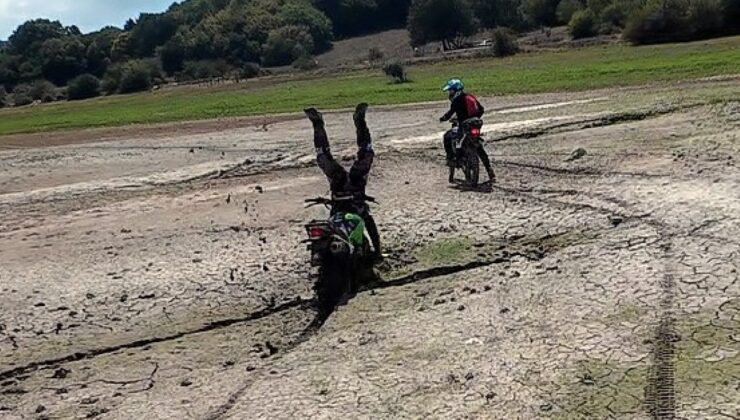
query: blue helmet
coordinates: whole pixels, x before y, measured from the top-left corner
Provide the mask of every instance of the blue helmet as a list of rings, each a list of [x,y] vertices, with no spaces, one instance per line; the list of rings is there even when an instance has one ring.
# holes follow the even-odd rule
[[[459,79],[450,79],[443,88],[442,90],[445,91],[456,91],[458,92],[463,90],[464,86],[463,82]]]

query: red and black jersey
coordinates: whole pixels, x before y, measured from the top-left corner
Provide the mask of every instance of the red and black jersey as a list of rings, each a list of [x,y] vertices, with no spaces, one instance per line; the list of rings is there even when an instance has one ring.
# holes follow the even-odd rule
[[[443,120],[448,120],[455,114],[459,122],[462,122],[474,117],[481,118],[485,111],[485,109],[473,94],[462,93],[452,101],[450,110],[444,115]]]

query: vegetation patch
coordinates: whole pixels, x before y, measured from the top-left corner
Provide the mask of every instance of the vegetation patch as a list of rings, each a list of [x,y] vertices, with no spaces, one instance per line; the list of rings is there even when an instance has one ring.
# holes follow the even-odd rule
[[[480,95],[497,95],[554,91],[573,91],[667,81],[736,73],[740,65],[740,36],[696,43],[635,47],[619,45],[534,54],[521,54],[503,59],[492,58],[446,62],[416,66],[410,69],[415,83],[389,84],[387,77],[376,71],[363,71],[340,76],[307,78],[302,80],[228,86],[220,89],[187,87],[68,103],[58,103],[24,109],[3,109],[0,113],[0,135],[65,129],[116,126],[140,123],[157,123],[291,112],[310,106],[332,109],[352,107],[361,99],[374,105],[412,103],[445,99],[439,88],[448,77],[462,76],[472,91]],[[123,73],[120,78],[102,82],[102,90],[113,90],[121,82]]]

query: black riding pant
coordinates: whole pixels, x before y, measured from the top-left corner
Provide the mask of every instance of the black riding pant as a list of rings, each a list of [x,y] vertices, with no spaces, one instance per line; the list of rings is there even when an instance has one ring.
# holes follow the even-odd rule
[[[374,159],[374,152],[372,146],[372,139],[365,120],[355,120],[358,150],[356,158],[349,172],[334,158],[331,152],[327,133],[323,125],[314,126],[314,144],[317,154],[317,163],[329,180],[331,190],[334,195],[359,194],[364,194],[367,181]],[[369,207],[364,203],[356,211],[363,218],[375,252],[379,254],[381,250],[380,237],[376,222],[369,212]]]

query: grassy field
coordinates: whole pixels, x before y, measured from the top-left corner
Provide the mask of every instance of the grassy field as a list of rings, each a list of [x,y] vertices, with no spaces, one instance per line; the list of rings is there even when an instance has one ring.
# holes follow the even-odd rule
[[[535,54],[524,54],[504,59],[459,60],[412,67],[408,70],[413,83],[392,84],[378,71],[366,71],[321,79],[285,81],[262,87],[256,82],[213,89],[194,87],[170,89],[149,93],[115,96],[80,102],[51,104],[38,107],[0,110],[0,134],[28,133],[65,129],[116,126],[138,123],[155,123],[291,112],[313,105],[326,109],[349,107],[362,100],[374,104],[401,104],[445,99],[439,88],[448,77],[456,76],[463,77],[470,89],[480,95],[493,95],[555,91],[571,91],[663,81],[679,80],[725,74],[737,74],[740,70],[740,36],[699,42],[637,47],[613,45]]]

